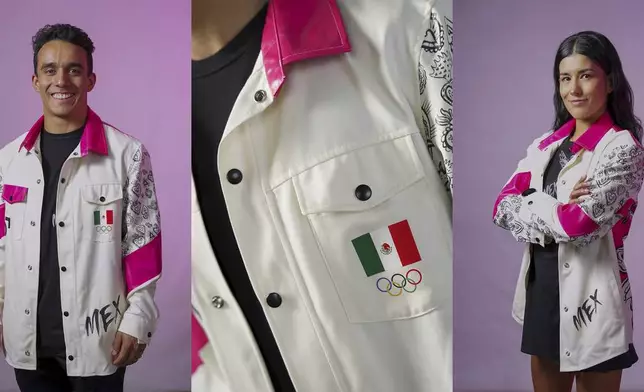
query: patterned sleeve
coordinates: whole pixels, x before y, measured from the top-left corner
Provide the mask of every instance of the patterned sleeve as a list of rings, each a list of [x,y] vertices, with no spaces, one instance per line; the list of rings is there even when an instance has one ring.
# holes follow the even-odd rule
[[[453,27],[451,2],[438,1],[432,9],[422,40],[418,66],[419,85],[421,98],[422,134],[430,154],[442,179],[447,190],[451,193],[453,189],[453,78],[452,70],[453,54]]]
[[[591,195],[583,198],[580,204],[562,203],[542,192],[537,192],[523,199],[520,208],[520,216],[557,242],[569,242],[581,247],[606,235],[616,223],[623,219],[629,219],[637,204],[637,199],[644,177],[644,151],[641,146],[629,141],[609,144],[602,153],[597,166],[588,178]]]
[[[6,234],[5,211],[5,206],[4,199],[1,198],[3,187],[3,176],[0,168],[0,325],[2,325],[2,321],[4,305],[5,291],[5,238]]]
[[[148,343],[156,327],[158,312],[154,299],[156,284],[161,275],[161,239],[160,218],[150,157],[144,146],[139,144],[133,153],[125,185],[123,201],[124,214],[122,247],[123,257],[123,270],[126,286],[128,306],[118,330],[137,338],[144,343]]]
[[[528,163],[531,158],[531,152],[537,148],[539,142],[543,137],[538,138],[528,147],[526,156],[519,162],[518,166],[508,182],[505,185],[498,196],[495,203],[493,213],[493,223],[506,230],[510,231],[514,238],[519,242],[540,244],[543,245],[545,240],[545,234],[528,220],[524,220],[520,215],[520,210],[523,198],[522,193],[530,188],[532,174],[528,167]]]

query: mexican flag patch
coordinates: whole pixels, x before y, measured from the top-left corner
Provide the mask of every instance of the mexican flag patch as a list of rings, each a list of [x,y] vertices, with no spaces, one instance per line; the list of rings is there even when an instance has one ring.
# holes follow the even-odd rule
[[[93,216],[94,226],[97,227],[102,226],[113,225],[113,209],[101,209],[95,211]]]
[[[410,226],[407,219],[369,233],[360,236],[352,240],[353,246],[361,263],[367,277],[386,271],[393,270],[398,270],[402,267],[413,264],[421,260],[420,254],[418,249]]]

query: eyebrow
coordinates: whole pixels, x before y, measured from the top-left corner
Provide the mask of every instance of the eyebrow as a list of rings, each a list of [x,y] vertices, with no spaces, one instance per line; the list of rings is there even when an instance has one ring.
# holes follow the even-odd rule
[[[75,62],[74,62],[67,64],[66,68],[72,68],[76,67],[77,68],[84,69],[83,65],[81,63]],[[46,63],[41,66],[41,69],[49,68],[50,67],[55,67],[59,65],[55,62],[48,62],[50,63]]]
[[[577,72],[578,73],[594,72],[595,71],[591,68],[584,68],[586,69],[582,69]],[[564,72],[562,72],[558,75],[561,76],[570,76],[570,73]]]

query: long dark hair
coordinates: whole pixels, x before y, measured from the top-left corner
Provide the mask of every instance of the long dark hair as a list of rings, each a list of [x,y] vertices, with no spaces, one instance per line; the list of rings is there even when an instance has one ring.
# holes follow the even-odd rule
[[[621,61],[615,48],[609,39],[600,33],[589,31],[583,31],[568,37],[559,46],[555,59],[553,73],[555,84],[554,100],[555,118],[553,129],[557,130],[572,118],[565,106],[559,92],[559,64],[565,58],[574,54],[580,54],[585,56],[601,67],[611,84],[613,91],[607,96],[607,109],[616,125],[631,132],[637,140],[641,142],[642,124],[640,120],[634,113],[634,99],[633,92],[623,70]]]

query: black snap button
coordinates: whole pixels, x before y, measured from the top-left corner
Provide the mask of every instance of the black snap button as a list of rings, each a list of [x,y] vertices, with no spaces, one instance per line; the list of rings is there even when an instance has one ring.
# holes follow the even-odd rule
[[[263,90],[259,90],[255,93],[254,98],[257,103],[262,102],[266,99],[266,92]]]
[[[71,362],[72,361],[74,360],[74,357],[71,355],[69,355],[68,358]]]
[[[277,293],[270,293],[267,298],[267,303],[270,307],[275,308],[279,307],[282,303],[282,299],[280,295]]]
[[[242,180],[243,176],[241,171],[237,169],[231,169],[227,174],[227,178],[228,182],[235,185],[240,183]]]
[[[29,265],[28,268],[29,272],[30,271],[33,269],[31,265]]]
[[[536,192],[536,189],[532,188],[529,188],[522,192],[522,196],[524,196],[525,197],[530,195],[531,194]]]
[[[362,201],[366,201],[370,199],[372,195],[372,191],[370,187],[367,185],[364,184],[360,185],[356,188],[355,193],[356,198]]]
[[[62,268],[61,266],[61,271],[64,272],[68,271],[67,270],[65,266],[63,266]]]
[[[147,335],[148,337],[149,339],[152,335],[151,331],[150,333],[149,331]]]
[[[78,152],[74,152],[73,155],[76,156],[78,155]]]
[[[533,201],[529,201],[528,204],[528,205],[532,205],[533,203]]]
[[[540,241],[540,240],[541,239],[537,238],[535,239],[538,244]]]
[[[60,223],[59,221],[59,226],[62,227],[66,226],[65,225],[65,223],[61,221]]]
[[[102,196],[99,198],[100,202],[105,202],[105,200],[106,200],[104,196]]]
[[[64,179],[63,177],[61,180],[61,183],[65,183],[66,181],[65,177]]]
[[[40,184],[41,182],[41,181],[39,178],[37,181],[37,184]]]
[[[63,313],[65,317],[68,317],[69,315],[70,314],[66,311]]]

